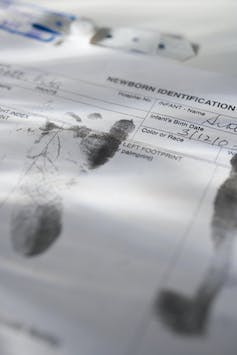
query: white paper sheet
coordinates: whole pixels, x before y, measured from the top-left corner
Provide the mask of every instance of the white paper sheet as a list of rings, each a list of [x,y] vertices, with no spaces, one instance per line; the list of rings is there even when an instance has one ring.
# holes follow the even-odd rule
[[[66,42],[57,47],[35,42],[33,49],[29,39],[5,34],[7,46],[3,52],[0,68],[0,138],[1,142],[0,209],[1,232],[0,265],[1,280],[0,349],[3,354],[42,354],[131,355],[160,354],[164,355],[235,354],[237,315],[236,306],[236,279],[235,244],[237,208],[237,176],[236,141],[237,121],[236,80],[229,77],[190,69],[170,63],[162,59],[150,59],[91,46]],[[10,41],[21,44],[25,50],[18,51]]]

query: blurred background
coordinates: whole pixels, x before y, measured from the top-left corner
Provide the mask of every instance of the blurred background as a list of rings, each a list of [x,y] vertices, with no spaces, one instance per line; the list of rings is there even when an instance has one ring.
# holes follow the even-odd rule
[[[188,60],[185,64],[213,71],[231,74],[237,74],[237,24],[236,20],[237,6],[237,0],[27,0],[24,2],[35,3],[59,11],[69,12],[77,15],[91,18],[100,26],[134,26],[146,29],[157,29],[163,32],[185,35],[191,41],[199,44],[200,48],[198,56]]]

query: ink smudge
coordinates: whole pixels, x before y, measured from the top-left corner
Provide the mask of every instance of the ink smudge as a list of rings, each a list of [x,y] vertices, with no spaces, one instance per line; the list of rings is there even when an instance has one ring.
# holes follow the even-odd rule
[[[82,122],[82,120],[78,115],[73,112],[67,112],[67,114],[73,118],[78,122]]]
[[[123,141],[127,138],[129,133],[133,131],[135,127],[132,120],[120,120],[115,123],[110,129],[109,133],[101,133],[91,132],[82,140],[81,144],[81,148],[82,152],[86,155],[88,165],[90,169],[94,169],[104,164],[111,158],[112,158],[118,149],[122,141]]]
[[[171,291],[168,290],[161,292],[155,304],[155,311],[161,319],[165,325],[169,327],[169,329],[177,333],[185,335],[200,335],[205,332],[205,328],[208,314],[208,304],[206,303],[202,304],[201,299],[195,298],[189,298],[181,294]]]
[[[73,126],[68,129],[72,131],[73,131],[73,137],[76,138],[85,138],[91,131],[91,129],[90,129],[85,126]]]
[[[28,257],[39,255],[49,248],[56,240],[60,235],[62,228],[62,209],[61,205],[47,202],[43,204],[33,204],[23,205],[17,213],[13,214],[11,224],[11,239],[13,247],[18,254]]]
[[[96,112],[94,113],[92,113],[87,116],[89,118],[87,119],[97,120],[98,119],[102,119],[103,118],[101,114]]]

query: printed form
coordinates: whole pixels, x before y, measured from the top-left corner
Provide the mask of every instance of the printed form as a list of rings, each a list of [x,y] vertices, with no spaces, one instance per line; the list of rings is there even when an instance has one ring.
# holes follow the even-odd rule
[[[165,355],[236,354],[237,288],[236,236],[237,232],[237,79],[184,67],[160,58],[150,59],[142,56],[89,46],[67,59],[64,55],[66,44],[49,50],[48,58],[44,58],[41,49],[29,53],[26,62],[19,56],[3,56],[0,66],[0,138],[1,142],[0,209],[1,232],[0,265],[1,284],[0,291],[0,349],[3,354],[25,354],[146,355]]]

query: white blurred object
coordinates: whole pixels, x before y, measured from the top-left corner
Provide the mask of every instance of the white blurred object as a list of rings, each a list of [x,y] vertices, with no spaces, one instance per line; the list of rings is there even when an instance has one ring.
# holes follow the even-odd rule
[[[73,35],[81,35],[90,37],[94,34],[96,26],[95,25],[92,20],[82,17],[72,22],[70,30],[70,34]]]
[[[192,58],[197,54],[198,46],[193,44],[182,36],[162,33],[158,31],[153,31],[127,27],[100,28],[95,34],[91,40],[91,43],[106,47],[135,52],[151,55],[157,55],[172,58],[178,60],[186,60]]]
[[[233,0],[124,0],[69,0],[24,0],[30,3],[31,2],[54,9],[56,8],[60,11],[68,11],[73,14],[92,18],[100,26],[112,27],[116,26],[121,27],[125,26],[140,27],[156,31],[162,30],[165,33],[179,33],[189,38],[200,45],[200,49],[199,54],[186,61],[185,65],[201,68],[206,70],[231,74],[237,74],[237,31],[236,20],[237,2]]]

